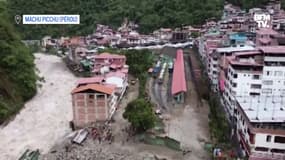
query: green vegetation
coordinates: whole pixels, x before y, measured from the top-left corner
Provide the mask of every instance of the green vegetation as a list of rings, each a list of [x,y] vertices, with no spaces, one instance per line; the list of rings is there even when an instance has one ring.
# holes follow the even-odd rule
[[[127,58],[127,64],[128,64],[130,68],[129,70],[130,74],[138,78],[139,80],[139,96],[140,98],[144,98],[146,96],[145,93],[145,88],[148,76],[147,69],[152,66],[153,61],[153,57],[151,51],[147,50],[138,50],[140,51],[134,50],[127,50],[124,54]]]
[[[215,93],[211,91],[210,82],[207,76],[205,71],[205,67],[199,57],[197,47],[193,47],[193,50],[195,54],[196,59],[199,64],[201,71],[201,79],[195,84],[199,87],[196,88],[199,88],[198,92],[198,96],[207,100],[208,100],[209,105],[210,109],[209,120],[210,118],[209,124],[211,136],[211,139],[218,143],[230,143],[229,138],[230,131],[230,127],[225,116],[225,111],[224,113],[223,107],[220,102],[220,98],[217,93]]]
[[[211,136],[214,140],[220,143],[229,143],[229,140],[230,128],[224,113],[223,108],[220,102],[220,97],[215,93],[211,92],[210,95],[209,101],[210,111],[210,120],[209,124]]]
[[[201,35],[197,32],[192,32],[191,35],[191,37],[196,38],[197,38]]]
[[[248,9],[256,7],[262,7],[267,4],[270,0],[229,0],[227,1],[235,5],[242,7],[244,9]],[[285,0],[281,0],[282,8],[285,8]]]
[[[24,39],[38,39],[46,35],[58,36],[61,35],[84,35],[93,32],[98,23],[110,25],[116,27],[120,26],[124,18],[134,21],[140,25],[140,31],[146,33],[151,32],[156,29],[162,27],[178,27],[183,24],[200,25],[208,18],[220,18],[224,0],[146,0],[90,0],[86,1],[76,0],[52,0],[48,1],[42,0],[8,0],[10,14],[10,18],[14,20],[14,15],[31,14],[79,14],[81,25],[64,25],[60,26],[56,25],[16,25],[23,35]]]
[[[154,127],[156,118],[154,113],[152,109],[152,104],[149,102],[147,102],[143,99],[136,99],[128,104],[124,113],[123,112],[123,117],[129,121],[134,129],[138,132],[146,131],[147,130]]]
[[[115,49],[107,48],[109,49],[99,50],[100,53],[107,52],[115,54],[120,54],[125,55],[127,59],[127,63],[129,66],[129,73],[134,77],[139,79],[139,98],[129,103],[123,115],[123,117],[129,121],[137,132],[142,132],[154,127],[157,123],[159,123],[156,118],[152,109],[152,104],[144,99],[147,95],[145,95],[145,89],[148,76],[147,69],[152,66],[153,60],[153,55],[151,51],[149,50],[129,50]]]
[[[4,122],[7,118],[14,114],[22,107],[24,102],[32,97],[36,92],[36,75],[34,71],[34,65],[33,60],[34,60],[33,56],[28,48],[21,42],[19,37],[15,31],[7,18],[6,7],[6,2],[0,2],[0,52],[0,114],[0,123]]]
[[[135,77],[139,79],[139,96],[140,98],[144,98],[146,96],[145,93],[145,88],[148,76],[147,70],[152,66],[153,60],[153,55],[151,51],[149,50],[129,50],[111,49],[106,49],[98,51],[101,52],[106,52],[118,54],[122,54],[126,56],[127,60],[127,64],[129,65],[129,73]]]
[[[177,151],[181,151],[181,147],[180,142],[167,136],[163,137],[149,134],[148,133],[145,133],[141,134],[137,136],[140,141],[142,141],[147,144],[153,145],[164,146]]]

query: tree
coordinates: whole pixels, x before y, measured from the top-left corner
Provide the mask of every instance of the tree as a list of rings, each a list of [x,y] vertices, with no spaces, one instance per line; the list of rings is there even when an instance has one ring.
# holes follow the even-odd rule
[[[137,132],[142,132],[154,127],[155,123],[155,115],[152,109],[152,107],[151,103],[147,102],[143,99],[136,99],[128,104],[124,113],[123,112],[123,117],[128,120]]]
[[[34,96],[36,92],[36,75],[34,71],[34,57],[30,51],[21,41],[18,34],[15,31],[11,23],[7,17],[6,5],[6,1],[0,1],[0,52],[0,114],[0,123],[6,120],[10,116],[18,111],[23,105],[24,101],[26,101]]]
[[[191,37],[195,38],[199,37],[199,33],[197,32],[192,32],[191,35]]]
[[[98,23],[110,25],[115,28],[121,25],[123,19],[126,18],[137,23],[140,27],[140,32],[146,33],[150,33],[154,30],[160,27],[179,27],[183,24],[195,25],[202,24],[207,18],[211,18],[213,17],[218,18],[221,16],[221,12],[223,8],[223,0],[142,0],[87,0],[83,1],[77,0],[59,0],[61,1],[51,0],[49,4],[44,0],[7,0],[10,17],[11,20],[15,15],[30,14],[80,14],[80,25],[63,25],[59,28],[58,25],[15,25],[17,29],[21,32],[24,39],[39,39],[46,35],[50,35],[56,37],[64,35],[84,35],[92,33]]]

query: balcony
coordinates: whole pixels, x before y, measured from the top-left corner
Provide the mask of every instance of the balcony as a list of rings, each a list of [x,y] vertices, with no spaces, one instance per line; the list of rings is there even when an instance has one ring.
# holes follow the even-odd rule
[[[240,136],[241,143],[247,154],[248,155],[250,155],[250,147],[246,142],[244,138],[244,133],[243,135],[242,130],[238,130],[239,138]]]
[[[285,158],[285,155],[283,154],[274,154],[270,153],[272,154],[266,153],[254,152],[249,156],[249,160],[281,160]]]

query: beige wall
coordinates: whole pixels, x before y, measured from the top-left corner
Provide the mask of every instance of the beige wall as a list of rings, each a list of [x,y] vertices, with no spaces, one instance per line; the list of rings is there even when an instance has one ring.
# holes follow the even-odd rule
[[[108,119],[109,115],[108,99],[108,95],[107,94],[97,93],[78,93],[72,95],[73,107],[73,120],[75,127],[84,127],[98,121],[105,121]]]

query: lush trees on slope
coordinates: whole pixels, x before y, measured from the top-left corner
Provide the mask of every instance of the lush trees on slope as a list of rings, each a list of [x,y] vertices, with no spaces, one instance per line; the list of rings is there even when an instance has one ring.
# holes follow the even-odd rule
[[[4,121],[8,117],[12,114],[16,113],[23,105],[23,102],[29,99],[35,94],[36,90],[36,76],[34,70],[33,56],[28,49],[21,42],[19,37],[13,29],[13,26],[10,24],[6,14],[5,2],[0,2],[0,123]]]
[[[267,4],[270,0],[229,0],[227,1],[238,6],[242,7],[244,9],[248,9],[256,7],[261,7]],[[282,6],[282,8],[285,8],[285,0],[281,0]]]
[[[43,0],[8,0],[8,4],[11,17],[12,19],[14,15],[31,14],[80,14],[81,24],[79,25],[64,25],[60,26],[56,25],[16,25],[26,39],[37,39],[47,34],[58,36],[62,34],[84,34],[91,33],[95,28],[97,23],[101,23],[110,25],[117,28],[125,17],[138,23],[142,32],[150,32],[160,27],[174,27],[181,26],[181,24],[202,24],[206,18],[216,17],[220,17],[223,4],[223,0],[146,0],[68,0],[51,0],[47,1]]]

